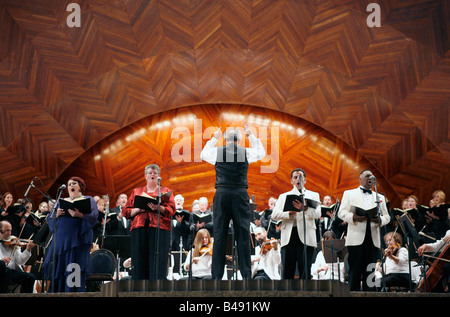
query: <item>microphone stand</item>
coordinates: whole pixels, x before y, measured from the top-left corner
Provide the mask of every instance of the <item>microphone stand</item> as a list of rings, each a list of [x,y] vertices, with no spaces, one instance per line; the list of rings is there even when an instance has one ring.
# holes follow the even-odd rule
[[[195,225],[191,225],[190,230],[191,230],[190,253],[190,257],[189,262],[190,260],[189,271],[189,281],[193,280],[192,279],[192,265],[193,261],[192,261],[194,249],[194,239]],[[189,285],[191,285],[190,283]]]
[[[384,267],[384,259],[382,249],[381,247],[383,242],[383,238],[381,234],[381,210],[379,194],[378,193],[376,180],[374,177],[374,184],[376,196],[377,211],[378,217],[378,226],[380,238],[380,251],[379,249],[381,262],[382,279],[382,283],[381,292],[386,292],[385,274]]]
[[[41,184],[45,192],[45,189],[41,179],[39,177],[35,176],[31,182],[29,187],[26,192],[24,196],[26,197],[31,187],[34,188],[49,201],[53,200],[52,199],[47,192],[45,193],[44,193],[38,188],[33,183],[36,178],[40,180]],[[47,218],[50,216],[52,217],[54,212],[56,208],[57,203],[60,197],[62,192],[62,188],[61,187],[57,189],[59,193],[58,197],[56,201],[53,205],[52,210],[48,216],[46,218],[45,222],[48,222]],[[44,249],[44,254],[47,254],[47,249],[51,240],[54,242],[56,230],[56,221],[55,224],[55,228],[54,232],[49,240],[43,249]],[[53,293],[54,283],[54,265],[52,265],[52,291]],[[44,279],[43,282],[43,292],[47,292],[46,281],[48,279]],[[55,258],[53,253],[53,263]]]
[[[55,283],[54,284],[55,277],[56,263],[56,249],[55,251],[56,245],[56,236],[58,225],[57,219],[55,218],[54,222],[53,239],[52,243],[53,243],[52,265],[52,272],[51,281],[52,293],[54,293],[54,289]],[[56,208],[63,191],[61,187],[60,186],[57,193],[57,197],[56,201],[53,206],[52,209],[50,216],[52,219],[55,215]]]
[[[306,219],[305,212],[306,214],[304,203],[305,205],[305,197],[303,180],[303,176],[302,175],[300,181],[301,187],[301,191],[302,207],[303,221],[304,241],[303,251],[304,263],[303,276],[305,280],[307,280],[308,270],[307,252],[306,233]],[[306,286],[306,282],[305,284],[305,288]]]
[[[156,245],[155,249],[156,251],[155,262],[156,260],[155,267],[155,280],[159,279],[159,261],[160,233],[160,216],[161,196],[161,180],[162,179],[158,178],[158,189],[157,210],[157,220],[158,218],[157,231],[156,239],[155,241]]]
[[[103,226],[102,231],[102,241],[101,248],[103,248],[103,247],[105,236],[106,227],[107,217],[109,213],[109,194],[107,194],[107,200],[105,208],[105,213]]]

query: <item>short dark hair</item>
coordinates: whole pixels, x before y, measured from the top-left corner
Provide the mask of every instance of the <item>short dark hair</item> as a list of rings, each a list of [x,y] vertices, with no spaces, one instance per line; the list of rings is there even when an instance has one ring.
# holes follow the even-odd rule
[[[291,180],[293,175],[295,172],[302,172],[304,177],[306,177],[306,175],[303,169],[299,168],[295,168],[297,169],[292,170],[291,175]]]

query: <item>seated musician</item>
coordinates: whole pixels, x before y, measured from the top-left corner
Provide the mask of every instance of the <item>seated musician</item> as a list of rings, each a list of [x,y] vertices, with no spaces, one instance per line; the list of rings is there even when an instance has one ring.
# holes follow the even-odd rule
[[[185,270],[188,271],[190,270],[191,258],[192,255],[192,279],[211,279],[212,277],[211,271],[212,265],[212,258],[213,242],[209,233],[207,229],[203,228],[198,231],[195,238],[194,243],[194,251],[190,250],[185,261],[184,266]]]
[[[385,286],[388,287],[409,287],[410,276],[409,275],[409,261],[408,252],[406,248],[402,246],[402,238],[400,234],[396,232],[389,232],[384,236],[384,240],[387,247],[384,251],[385,260],[384,267],[385,274],[384,278]],[[381,267],[377,267],[380,271],[381,271]]]
[[[343,258],[340,263],[335,263],[331,264],[326,262],[325,257],[321,249],[317,254],[315,262],[312,264],[311,268],[312,280],[327,280],[332,279],[336,280],[340,279],[341,283],[345,281],[345,270]],[[336,239],[335,233],[331,230],[327,230],[323,235],[323,240],[328,241]],[[341,270],[338,273],[338,267]]]
[[[450,230],[448,230],[443,238],[433,243],[424,244],[418,248],[417,253],[421,256],[426,252],[430,252],[439,253],[446,249],[450,243]],[[443,268],[443,274],[441,279],[442,283],[442,287],[444,292],[449,292],[450,287],[449,277],[450,279],[450,263],[446,262]]]
[[[20,292],[23,293],[32,293],[35,280],[35,277],[31,274],[23,271],[22,267],[31,256],[31,251],[35,244],[31,242],[28,242],[24,251],[21,251],[21,247],[14,243],[14,240],[11,235],[12,227],[8,221],[0,221],[0,238],[2,241],[0,244],[0,293],[6,293],[8,290],[8,285],[15,283],[21,285]]]
[[[252,279],[280,280],[281,278],[280,274],[281,254],[280,250],[279,243],[276,239],[267,239],[267,231],[262,227],[257,227],[254,231],[256,240],[259,244],[255,249],[255,255],[251,256],[252,270]]]

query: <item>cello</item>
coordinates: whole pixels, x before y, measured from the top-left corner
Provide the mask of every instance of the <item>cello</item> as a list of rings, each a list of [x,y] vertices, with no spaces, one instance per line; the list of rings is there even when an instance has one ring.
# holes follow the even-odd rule
[[[443,272],[443,268],[445,264],[450,263],[450,244],[447,244],[443,250],[437,257],[427,255],[423,255],[427,257],[434,258],[435,260],[428,270],[424,279],[423,277],[417,286],[416,291],[421,292],[430,292],[434,289],[441,279]]]

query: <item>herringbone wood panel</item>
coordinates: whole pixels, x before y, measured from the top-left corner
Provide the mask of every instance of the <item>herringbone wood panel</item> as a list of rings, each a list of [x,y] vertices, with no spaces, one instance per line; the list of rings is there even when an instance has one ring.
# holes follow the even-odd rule
[[[203,122],[202,131],[212,126],[242,125],[255,112],[268,123],[254,122],[255,127],[274,127],[274,121],[286,123],[279,127],[279,167],[272,166],[268,157],[250,169],[250,191],[261,202],[290,188],[287,176],[292,168],[300,166],[307,170],[310,189],[340,197],[345,189],[356,186],[359,169],[369,167],[375,170],[381,188],[396,205],[407,195],[416,194],[424,204],[428,201],[433,190],[440,188],[450,194],[450,80],[450,3],[444,0],[384,1],[380,3],[382,27],[369,29],[366,24],[368,0],[177,0],[157,1],[135,0],[77,0],[81,7],[81,28],[70,28],[66,24],[68,0],[0,0],[0,192],[12,191],[16,198],[22,195],[33,176],[39,176],[50,194],[73,173],[86,178],[90,193],[117,195],[141,184],[143,167],[152,160],[164,167],[163,178],[189,201],[203,194],[212,197],[214,172],[205,162],[173,162],[170,150],[178,143],[170,136],[175,126],[190,122],[172,122],[179,113],[192,114]],[[191,144],[191,156],[195,157],[206,140],[202,137],[202,143]],[[261,166],[270,169],[273,173],[260,173]],[[223,117],[224,112],[237,113],[234,117]],[[37,201],[42,197],[32,190],[33,198]],[[168,121],[170,126],[157,124]],[[305,134],[297,133],[299,127]]]

